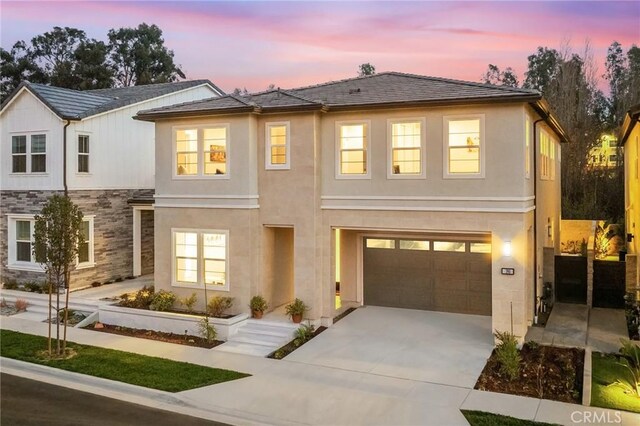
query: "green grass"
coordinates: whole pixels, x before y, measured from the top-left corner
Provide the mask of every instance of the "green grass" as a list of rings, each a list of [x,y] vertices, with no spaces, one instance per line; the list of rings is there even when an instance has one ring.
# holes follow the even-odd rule
[[[599,407],[630,411],[640,413],[640,398],[631,395],[625,394],[622,387],[615,385],[610,385],[620,377],[629,377],[630,374],[626,368],[618,364],[615,357],[611,355],[607,355],[603,356],[599,353],[593,353],[592,358],[592,382],[591,405]]]
[[[494,426],[498,425],[503,426],[555,426],[555,425],[547,423],[524,420],[508,416],[494,414],[480,411],[466,410],[461,410],[461,411],[471,426]]]
[[[0,356],[107,379],[114,380],[131,384],[171,392],[178,392],[242,378],[250,375],[233,371],[206,367],[188,363],[141,355],[127,352],[84,345],[68,342],[66,347],[73,348],[77,353],[75,357],[65,360],[46,360],[39,357],[38,353],[47,348],[47,338],[5,330],[0,330]]]

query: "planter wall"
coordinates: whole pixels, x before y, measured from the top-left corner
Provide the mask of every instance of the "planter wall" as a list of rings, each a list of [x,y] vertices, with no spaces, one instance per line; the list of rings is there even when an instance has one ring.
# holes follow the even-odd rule
[[[152,311],[140,309],[127,308],[118,306],[111,305],[99,307],[99,321],[106,324],[125,327],[150,330],[180,334],[199,335],[199,329],[198,324],[201,320],[203,316],[165,312]],[[209,320],[216,328],[218,340],[226,340],[237,332],[237,330],[249,316],[248,314],[240,314],[228,319],[223,319],[210,317]]]

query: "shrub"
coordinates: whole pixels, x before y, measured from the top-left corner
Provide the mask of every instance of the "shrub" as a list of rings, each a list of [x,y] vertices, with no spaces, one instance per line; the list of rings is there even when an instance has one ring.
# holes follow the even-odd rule
[[[260,311],[264,312],[268,308],[268,304],[264,297],[260,295],[256,295],[251,298],[249,306],[252,311]]]
[[[103,284],[99,283],[101,282],[95,281],[91,283],[91,287],[99,287]]]
[[[17,299],[14,305],[17,312],[27,311],[28,303],[26,300],[22,299]]]
[[[115,278],[114,282],[122,282],[123,280],[123,278],[122,277],[118,277],[116,278]]]
[[[179,299],[179,303],[183,305],[187,308],[188,312],[193,312],[195,304],[197,301],[197,296],[195,292],[190,295],[192,296],[181,298]]]
[[[207,340],[208,343],[212,343],[217,337],[217,332],[213,324],[210,323],[208,317],[204,317],[199,321],[198,326],[200,334],[203,338]]]
[[[40,293],[42,293],[42,285],[39,283],[35,281],[29,281],[24,283],[24,289],[29,292]]]
[[[170,291],[160,290],[159,292],[155,293],[149,307],[151,310],[160,311],[166,311],[170,309],[173,305],[176,299],[176,295]]]
[[[519,377],[521,357],[518,350],[516,337],[511,332],[501,332],[497,331],[493,334],[498,341],[495,351],[497,360],[500,365],[500,371],[507,376],[511,381]]]
[[[288,316],[299,315],[304,315],[310,308],[300,299],[296,298],[292,303],[285,306],[286,313]]]
[[[143,288],[132,294],[128,294],[126,293],[120,296],[120,306],[143,309],[148,309],[150,305],[153,300],[154,292],[154,286],[144,286]]]
[[[0,301],[0,307],[4,308],[8,306],[8,305],[5,298],[2,298]]]
[[[19,286],[16,280],[12,279],[9,279],[3,283],[3,288],[9,290],[14,290],[19,288]]]
[[[540,345],[536,342],[536,341],[532,340],[524,343],[524,346],[529,350],[534,351],[538,349]]]
[[[221,318],[223,317],[225,312],[233,306],[233,298],[231,297],[216,296],[211,299],[208,304],[207,307],[208,312],[214,317]]]
[[[626,339],[621,339],[622,346],[619,350],[621,355],[620,361],[618,363],[623,366],[628,370],[628,376],[616,380],[615,384],[623,388],[625,392],[640,398],[640,348],[630,341]]]
[[[296,347],[300,346],[310,340],[314,335],[315,327],[311,324],[305,324],[300,327],[295,331],[295,335],[294,344]]]

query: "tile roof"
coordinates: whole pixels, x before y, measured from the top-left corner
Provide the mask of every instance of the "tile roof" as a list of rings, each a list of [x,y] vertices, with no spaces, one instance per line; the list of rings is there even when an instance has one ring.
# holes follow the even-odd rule
[[[192,87],[208,84],[221,94],[225,93],[207,80],[191,80],[178,82],[116,88],[91,90],[82,91],[32,83],[26,81],[21,83],[17,89],[1,103],[2,110],[15,96],[24,87],[36,96],[56,114],[62,118],[76,120],[116,109]]]
[[[153,109],[139,112],[138,117],[144,119],[163,116],[176,115],[186,116],[190,114],[252,111],[257,112],[271,112],[279,110],[295,110],[312,109],[337,110],[358,107],[417,105],[421,104],[479,102],[518,100],[536,100],[541,98],[539,92],[530,90],[440,78],[393,72],[386,72],[370,76],[353,78],[287,90],[277,89],[241,96],[233,96],[235,102],[224,98],[212,99]]]

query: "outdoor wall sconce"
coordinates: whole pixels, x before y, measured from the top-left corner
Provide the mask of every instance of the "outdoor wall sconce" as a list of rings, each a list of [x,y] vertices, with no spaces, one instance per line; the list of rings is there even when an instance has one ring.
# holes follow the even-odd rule
[[[633,241],[634,237],[635,236],[631,233],[627,233],[626,241],[630,243],[631,242]]]
[[[503,244],[503,256],[506,257],[511,257],[512,255],[512,246],[510,241],[505,241]]]
[[[548,238],[551,238],[553,233],[553,226],[549,217],[547,220],[547,234]]]

